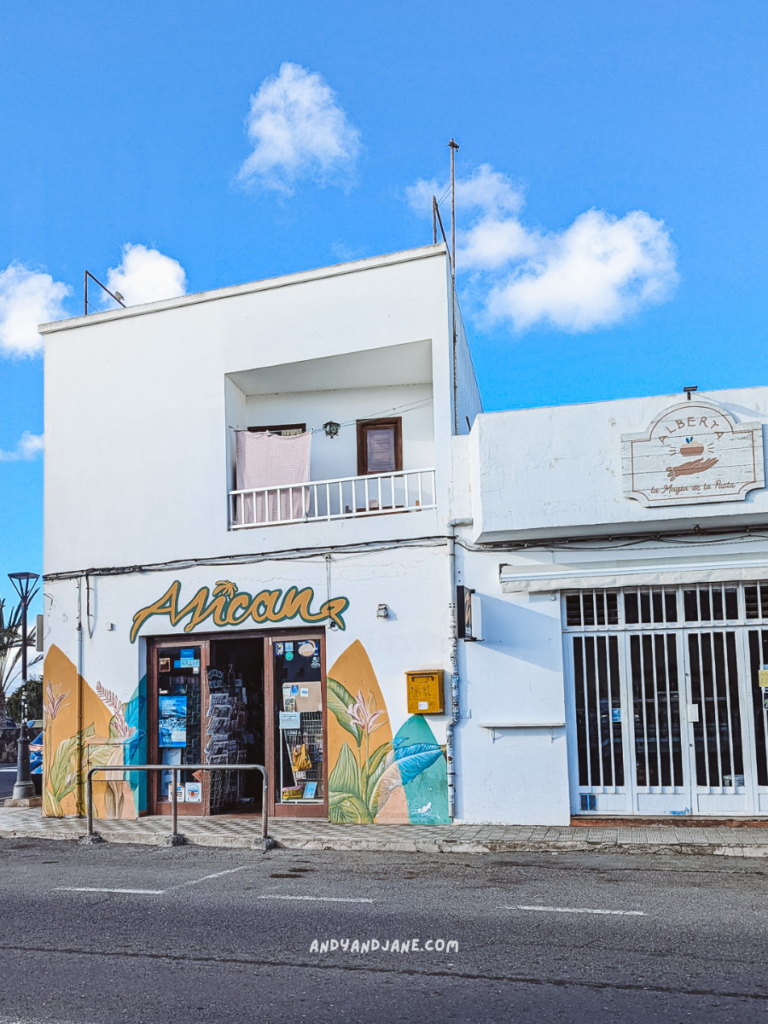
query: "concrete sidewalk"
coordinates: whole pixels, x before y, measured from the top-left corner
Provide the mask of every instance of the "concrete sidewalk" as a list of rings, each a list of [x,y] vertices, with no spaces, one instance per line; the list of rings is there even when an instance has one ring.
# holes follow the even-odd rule
[[[272,819],[268,831],[280,849],[449,853],[552,852],[580,851],[699,854],[747,857],[768,857],[768,828],[748,827],[612,826],[608,827],[465,825],[430,826],[388,825],[333,825],[325,821]],[[179,830],[191,845],[247,848],[261,837],[260,817],[216,817],[203,818],[179,817]],[[24,838],[76,840],[85,835],[85,819],[69,818],[61,819],[43,818],[39,809],[0,808],[0,838]],[[170,818],[164,815],[131,820],[97,820],[94,827],[106,842],[163,845],[170,832]]]

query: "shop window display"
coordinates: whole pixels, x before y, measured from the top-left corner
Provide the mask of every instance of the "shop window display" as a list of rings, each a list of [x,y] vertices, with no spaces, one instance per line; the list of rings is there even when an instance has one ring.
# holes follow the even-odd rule
[[[320,644],[317,640],[305,639],[273,641],[273,671],[276,714],[276,767],[279,780],[276,795],[277,801],[285,805],[295,804],[322,803],[324,799],[323,692]]]

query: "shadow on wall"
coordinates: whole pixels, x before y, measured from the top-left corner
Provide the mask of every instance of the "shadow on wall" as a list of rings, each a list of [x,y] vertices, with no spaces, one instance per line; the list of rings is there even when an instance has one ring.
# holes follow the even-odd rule
[[[543,614],[528,607],[512,603],[482,594],[482,625],[485,649],[509,656],[554,672],[558,672],[562,669],[560,618]]]

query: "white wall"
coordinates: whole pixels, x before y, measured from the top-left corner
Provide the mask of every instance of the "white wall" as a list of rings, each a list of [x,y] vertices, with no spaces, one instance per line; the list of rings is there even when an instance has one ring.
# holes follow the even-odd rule
[[[621,435],[643,431],[665,409],[685,398],[680,394],[595,403],[491,413],[479,416],[470,438],[474,540],[495,540],[533,535],[603,532],[609,527],[679,523],[683,520],[716,523],[733,522],[736,517],[761,517],[768,513],[768,489],[750,491],[744,501],[645,509],[638,501],[625,497],[622,491]],[[697,396],[718,402],[740,422],[757,420],[768,424],[768,386],[701,393]]]
[[[461,697],[463,717],[456,731],[458,818],[467,822],[562,823],[568,820],[568,787],[564,737],[559,729],[553,743],[548,729],[506,732],[495,743],[490,732],[478,727],[481,721],[540,720],[563,715],[561,648],[558,603],[500,596],[495,557],[474,553],[459,562],[463,581],[479,589],[485,644],[460,644]],[[345,631],[326,629],[328,667],[357,638],[365,645],[385,699],[393,733],[408,719],[405,671],[442,668],[446,674],[446,699],[450,668],[448,629],[449,580],[446,544],[333,555],[330,570],[330,594],[349,598]],[[84,622],[81,672],[92,688],[97,681],[127,702],[145,671],[145,646],[140,639],[155,635],[176,635],[192,643],[195,633],[235,634],[239,627],[215,630],[209,620],[192,633],[182,634],[183,623],[173,628],[166,616],[148,619],[136,643],[130,644],[129,633],[135,612],[159,598],[176,578],[182,582],[181,600],[188,601],[199,588],[227,578],[252,595],[261,590],[312,586],[319,604],[329,592],[325,557],[299,558],[91,578],[91,620]],[[76,580],[46,582],[46,651],[54,643],[78,665],[78,613]],[[438,743],[445,743],[446,715],[427,718]],[[376,618],[380,603],[388,604],[389,618]],[[296,619],[283,625],[294,629],[302,625]]]
[[[403,469],[432,468],[435,464],[432,385],[405,385],[379,388],[370,388],[248,396],[237,419],[231,418],[230,425],[236,429],[253,426],[305,423],[308,429],[313,430],[311,456],[311,480],[324,480],[358,475],[356,420],[392,416],[402,416]],[[321,426],[330,419],[343,424],[336,438],[327,438]]]
[[[307,274],[78,319],[46,329],[45,569],[49,573],[291,548],[425,535],[438,532],[439,515],[431,512],[339,522],[302,524],[245,531],[228,531],[227,474],[232,449],[226,426],[224,375],[250,369],[431,340],[434,390],[435,457],[440,518],[446,519],[450,481],[451,365],[444,247],[437,246]],[[227,400],[238,398],[230,386]]]
[[[461,707],[463,716],[457,732],[458,771],[461,780],[458,813],[461,820],[534,824],[568,824],[570,820],[566,728],[513,728],[494,731],[480,727],[484,724],[565,722],[560,602],[549,595],[501,594],[498,573],[498,555],[468,551],[458,545],[458,581],[474,589],[473,610],[479,605],[482,642],[460,642]]]

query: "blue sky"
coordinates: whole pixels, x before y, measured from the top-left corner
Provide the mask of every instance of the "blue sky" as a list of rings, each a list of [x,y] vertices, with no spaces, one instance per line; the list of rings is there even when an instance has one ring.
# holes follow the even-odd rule
[[[418,180],[445,182],[450,136],[460,142],[457,169],[464,182],[460,290],[485,406],[488,410],[679,391],[687,383],[707,389],[768,383],[765,286],[768,267],[766,42],[768,9],[763,2],[544,0],[499,3],[257,2],[48,3],[0,1],[0,144],[0,272],[49,274],[45,280],[72,290],[58,305],[70,315],[81,312],[83,268],[103,278],[120,269],[126,244],[163,253],[167,285],[202,290],[428,243],[431,221],[412,208]],[[30,342],[20,356],[8,343],[0,355],[0,596],[11,596],[4,574],[17,569],[42,570],[42,456],[34,439],[42,433],[42,360]],[[306,71],[310,86],[326,97],[341,149],[270,164],[263,132],[270,94],[258,90],[288,62]],[[608,245],[618,277],[584,297],[577,275],[590,276],[586,250],[594,243]],[[248,137],[249,102],[257,94],[256,134]],[[256,152],[255,170],[244,178],[240,168]]]

